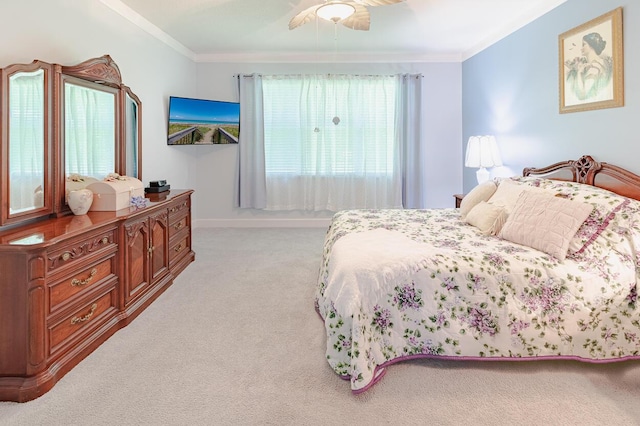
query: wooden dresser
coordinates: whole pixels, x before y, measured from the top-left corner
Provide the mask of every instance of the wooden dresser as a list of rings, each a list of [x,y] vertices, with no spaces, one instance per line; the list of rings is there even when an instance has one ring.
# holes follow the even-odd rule
[[[148,194],[149,206],[141,209],[129,208],[113,212],[93,212],[80,216],[69,215],[45,220],[0,233],[0,400],[27,401],[44,394],[66,373],[113,334],[137,316],[172,283],[174,279],[195,257],[191,244],[191,190],[171,190],[166,193]]]

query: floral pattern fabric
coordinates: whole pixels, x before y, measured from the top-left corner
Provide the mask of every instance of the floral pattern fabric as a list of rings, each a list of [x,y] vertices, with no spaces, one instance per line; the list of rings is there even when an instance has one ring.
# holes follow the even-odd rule
[[[537,186],[570,199],[593,203],[597,208],[576,235],[574,247],[563,262],[545,253],[492,236],[482,235],[479,230],[461,221],[458,209],[402,210],[349,210],[336,213],[326,234],[323,257],[316,290],[316,307],[325,324],[327,340],[326,358],[336,373],[349,379],[353,392],[361,392],[375,383],[389,364],[413,357],[451,357],[467,359],[564,358],[596,362],[606,362],[640,357],[640,311],[637,305],[640,237],[640,203],[603,190],[574,183],[525,178],[515,179],[519,184]],[[334,286],[350,286],[332,277],[332,252],[343,237],[385,228],[423,246],[423,257],[412,274],[397,281],[381,280],[365,291],[356,292],[343,288],[336,292]],[[351,300],[341,300],[340,293]]]

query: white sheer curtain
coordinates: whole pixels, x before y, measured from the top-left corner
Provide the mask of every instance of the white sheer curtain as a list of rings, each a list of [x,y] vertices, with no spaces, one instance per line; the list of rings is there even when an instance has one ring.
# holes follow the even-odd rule
[[[107,175],[115,171],[115,94],[91,89],[72,84],[65,84],[65,170],[67,174],[77,174],[102,179]]]
[[[418,149],[405,147],[407,134],[411,133],[412,143],[420,144],[420,134],[410,131],[405,114],[416,111],[413,100],[420,102],[420,87],[417,85],[417,97],[410,102],[403,100],[410,88],[403,88],[405,78],[398,76],[310,75],[280,76],[253,76],[240,76],[241,131],[239,151],[239,206],[275,210],[327,210],[334,211],[351,208],[401,208],[403,204],[403,180],[412,179],[405,174],[404,165],[417,162],[405,160],[405,153],[418,153]]]
[[[22,72],[10,78],[10,116],[9,164],[10,180],[10,212],[15,213],[33,208],[43,206],[43,198],[37,196],[38,191],[42,192],[44,185],[44,123],[44,71],[40,70],[30,73]]]

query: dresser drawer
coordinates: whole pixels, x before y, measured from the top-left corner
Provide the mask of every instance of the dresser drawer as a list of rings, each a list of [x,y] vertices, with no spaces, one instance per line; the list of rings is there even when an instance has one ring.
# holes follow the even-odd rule
[[[188,253],[191,251],[191,235],[188,231],[178,236],[174,241],[170,243],[169,260],[169,267],[171,268],[173,264],[181,259]]]
[[[64,278],[54,283],[49,290],[49,313],[54,313],[60,309],[63,309],[65,304],[70,303],[75,299],[94,288],[105,280],[110,278],[115,277],[116,265],[116,257],[114,253],[106,259],[99,260],[88,265],[82,270]]]
[[[117,293],[115,284],[117,280],[114,280],[112,285],[108,286],[106,292],[104,291],[95,296],[87,302],[81,303],[67,315],[63,315],[62,319],[55,321],[49,321],[48,327],[50,355],[54,355],[67,346],[72,345],[79,339],[96,328],[108,318],[117,312]]]
[[[181,216],[177,217],[170,221],[169,228],[169,238],[171,239],[177,234],[181,231],[190,227],[190,216],[187,211]]]
[[[67,243],[54,246],[47,254],[47,271],[51,273],[65,267],[70,267],[76,264],[81,260],[85,259],[90,255],[111,248],[115,251],[117,248],[116,229],[114,228],[73,240]]]
[[[175,201],[169,206],[169,221],[170,223],[177,217],[181,215],[190,210],[190,197],[186,197]]]

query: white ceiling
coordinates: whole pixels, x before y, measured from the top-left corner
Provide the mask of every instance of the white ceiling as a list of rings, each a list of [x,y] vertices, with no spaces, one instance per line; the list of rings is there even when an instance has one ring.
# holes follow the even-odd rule
[[[371,16],[371,31],[356,31],[325,21],[311,22],[293,30],[288,29],[288,21],[299,12],[324,0],[99,0],[177,50],[197,61],[326,61],[461,61],[471,56],[561,4],[567,0],[406,0],[402,3],[368,8]]]

